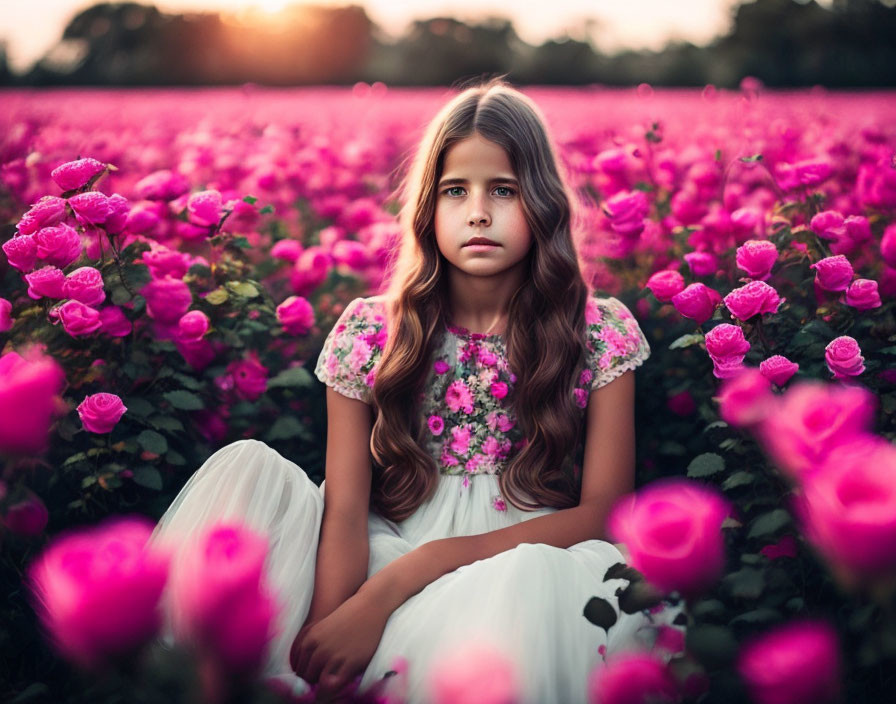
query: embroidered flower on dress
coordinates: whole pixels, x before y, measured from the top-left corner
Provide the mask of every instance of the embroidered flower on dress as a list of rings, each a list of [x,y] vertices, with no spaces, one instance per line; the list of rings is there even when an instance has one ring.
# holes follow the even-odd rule
[[[442,434],[444,427],[444,420],[440,416],[436,415],[431,415],[428,420],[428,426],[432,434],[437,436]]]
[[[470,390],[464,382],[458,379],[451,383],[447,390],[445,397],[445,401],[451,411],[456,412],[460,410],[467,414],[471,414],[473,410],[472,402],[473,398]]]
[[[500,495],[493,497],[492,502],[494,509],[501,512],[505,512],[507,510],[507,506],[503,498]]]
[[[444,374],[451,368],[447,363],[440,359],[436,360],[433,366],[435,372],[440,375]]]

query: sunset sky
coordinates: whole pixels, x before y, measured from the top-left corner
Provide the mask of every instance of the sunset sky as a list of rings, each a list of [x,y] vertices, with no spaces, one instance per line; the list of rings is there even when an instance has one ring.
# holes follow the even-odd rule
[[[671,39],[684,39],[701,45],[729,28],[731,9],[738,0],[555,0],[551,2],[510,2],[493,0],[356,0],[354,4],[364,4],[371,19],[390,34],[398,36],[412,19],[447,15],[467,20],[493,14],[510,17],[523,40],[535,44],[565,34],[584,40],[584,20],[589,17],[595,21],[590,39],[603,51],[613,51],[625,47],[658,49]],[[44,54],[60,37],[64,27],[77,12],[94,4],[92,0],[21,0],[0,2],[0,39],[6,42],[10,62],[15,70],[24,70]],[[153,3],[163,11],[174,12],[205,10],[240,13],[245,17],[275,13],[294,0],[159,0]],[[316,5],[348,5],[352,0],[317,0]]]

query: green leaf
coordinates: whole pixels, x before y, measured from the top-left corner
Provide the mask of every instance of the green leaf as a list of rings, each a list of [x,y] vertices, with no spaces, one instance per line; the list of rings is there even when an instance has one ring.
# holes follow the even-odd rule
[[[685,348],[701,342],[704,340],[704,335],[697,333],[690,333],[682,336],[673,341],[669,346],[669,349],[676,349]]]
[[[727,609],[724,603],[717,599],[705,599],[697,602],[691,610],[692,615],[699,620],[708,619],[719,618],[725,614]]]
[[[70,466],[76,464],[85,460],[87,456],[85,452],[79,452],[70,456],[63,462],[62,466],[65,467]]]
[[[274,208],[273,206],[269,204],[270,205],[266,205],[259,210],[259,214],[270,214],[275,212]]]
[[[754,483],[756,479],[755,475],[747,471],[737,471],[729,476],[722,484],[723,490],[728,490],[742,486],[745,486]]]
[[[174,408],[182,410],[200,410],[204,408],[204,404],[201,398],[197,395],[188,391],[182,390],[173,390],[163,394],[163,396]]]
[[[203,385],[200,381],[190,375],[178,373],[173,373],[172,378],[174,379],[187,389],[193,391],[198,391],[202,389]]]
[[[137,397],[128,397],[122,400],[128,411],[128,413],[140,418],[145,418],[152,414],[155,410],[152,404],[143,398]]]
[[[288,415],[277,417],[277,419],[265,435],[266,439],[270,441],[291,439],[302,433],[304,429],[302,424],[294,416]]]
[[[231,241],[231,245],[237,247],[241,249],[251,249],[252,247],[248,239],[244,236],[237,236]]]
[[[224,303],[230,298],[228,293],[224,288],[220,287],[208,293],[204,299],[207,302],[212,305],[219,305]]]
[[[716,161],[720,161],[722,157],[722,154],[721,149],[716,149],[714,155],[715,162]]]
[[[723,578],[722,583],[734,597],[753,600],[757,599],[762,593],[765,587],[765,580],[762,571],[751,567],[745,567],[737,571],[730,573]]]
[[[695,457],[688,466],[687,473],[688,477],[696,478],[710,476],[724,470],[725,466],[724,459],[719,455],[715,453],[704,453]]]
[[[162,478],[160,473],[157,468],[148,465],[144,465],[136,468],[133,472],[133,481],[141,486],[158,491],[162,489]]]
[[[114,305],[121,306],[125,305],[127,302],[131,300],[131,295],[129,291],[122,286],[116,286],[112,288],[111,295],[111,301]]]
[[[731,632],[728,628],[711,624],[698,624],[687,629],[686,638],[686,646],[688,651],[695,656],[709,670],[721,669],[732,663],[738,651],[738,644]]]
[[[258,289],[252,284],[248,282],[227,282],[226,287],[233,294],[247,298],[253,298],[259,295]]]
[[[896,355],[896,346],[890,346],[877,350],[877,353],[882,354],[892,355]]]
[[[158,455],[162,455],[168,451],[168,444],[166,438],[156,431],[147,429],[141,432],[137,437],[137,441],[142,448],[147,451]]]
[[[250,195],[247,195],[242,198],[243,202],[253,205],[257,202],[258,198]]]
[[[728,423],[724,421],[718,420],[720,421],[715,421],[711,423],[704,427],[703,432],[707,432],[711,430],[718,429],[723,429],[729,427]]]
[[[284,370],[269,380],[267,384],[268,388],[285,387],[309,387],[313,385],[314,378],[306,368],[301,366],[297,366]]]
[[[789,513],[784,509],[779,508],[761,515],[753,521],[747,536],[749,538],[763,537],[772,535],[791,523],[791,518]]]
[[[172,416],[156,415],[148,419],[149,424],[158,430],[179,431],[184,431],[184,425],[180,420]]]
[[[615,610],[611,604],[605,599],[597,597],[592,597],[587,603],[584,609],[584,615],[587,620],[593,624],[608,631],[617,621],[617,615]]]
[[[206,265],[199,263],[191,265],[188,271],[188,274],[195,277],[200,277],[205,278],[210,277],[212,273],[210,268]]]
[[[742,623],[773,623],[781,620],[782,616],[778,610],[765,607],[759,607],[759,608],[740,614],[730,621],[731,625]]]
[[[90,475],[83,478],[81,482],[81,488],[86,488],[96,483],[97,479],[95,475]]]
[[[168,463],[173,465],[180,466],[186,465],[186,459],[179,453],[174,450],[170,450],[166,453],[165,458]]]

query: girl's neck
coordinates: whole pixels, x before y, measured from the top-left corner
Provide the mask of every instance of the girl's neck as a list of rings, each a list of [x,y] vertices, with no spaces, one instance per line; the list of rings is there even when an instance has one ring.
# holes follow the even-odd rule
[[[503,334],[506,329],[511,298],[519,287],[520,282],[511,280],[505,277],[498,280],[492,280],[481,277],[461,276],[450,276],[448,297],[450,306],[449,323],[457,327],[463,328],[471,332],[491,335]]]

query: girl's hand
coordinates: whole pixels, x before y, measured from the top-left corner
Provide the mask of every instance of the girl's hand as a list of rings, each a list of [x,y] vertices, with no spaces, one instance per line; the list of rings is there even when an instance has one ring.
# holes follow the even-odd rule
[[[364,672],[375,652],[391,612],[364,594],[359,592],[347,600],[328,616],[315,623],[307,624],[300,630],[293,643],[290,656],[290,663],[296,673],[310,685],[318,685],[317,695],[325,700],[334,696]]]

